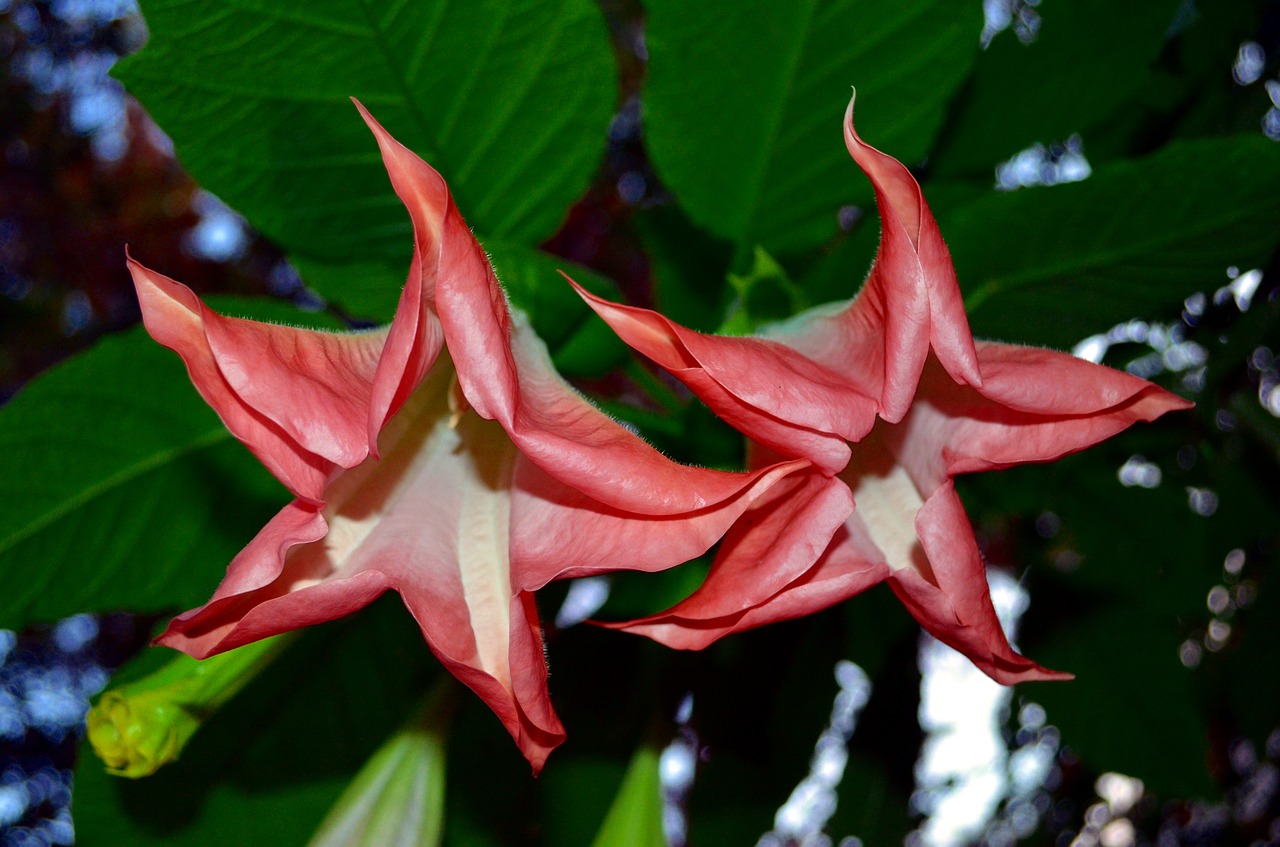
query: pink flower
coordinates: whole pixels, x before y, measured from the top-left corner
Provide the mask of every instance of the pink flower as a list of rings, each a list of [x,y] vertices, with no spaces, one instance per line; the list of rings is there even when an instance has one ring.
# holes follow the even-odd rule
[[[398,590],[435,655],[494,710],[536,772],[565,735],[549,701],[542,637],[532,593],[554,579],[625,569],[657,571],[696,557],[709,548],[762,491],[806,462],[789,462],[743,476],[672,463],[579,396],[553,369],[545,348],[519,313],[512,313],[486,256],[455,208],[441,175],[392,138],[360,107],[379,144],[396,193],[409,209],[416,234],[410,274],[392,325],[380,331],[336,335],[218,316],[184,286],[129,260],[148,332],[182,357],[196,387],[230,429],[297,496],[237,556],[208,604],[176,617],[157,641],[201,658],[285,631],[338,618],[360,609],[388,589]]]
[[[814,465],[770,489],[727,534],[704,586],[678,606],[644,619],[609,626],[644,634],[673,647],[698,649],[727,634],[821,610],[885,580],[924,628],[1002,683],[1070,676],[1042,668],[1012,650],[999,625],[988,592],[983,559],[953,482],[955,475],[1056,459],[1105,439],[1132,424],[1192,405],[1144,380],[1050,350],[972,340],[950,256],[916,182],[904,165],[863,143],[854,131],[852,100],[845,119],[846,146],[875,188],[883,232],[877,258],[862,290],[852,301],[814,309],[756,337],[728,338],[698,334],[650,311],[613,304],[578,291],[626,342],[672,373],[751,441],[751,464],[757,467],[780,456],[809,458]]]

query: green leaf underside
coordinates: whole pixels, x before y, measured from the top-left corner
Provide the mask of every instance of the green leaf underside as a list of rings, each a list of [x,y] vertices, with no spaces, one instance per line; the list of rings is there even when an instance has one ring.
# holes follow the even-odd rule
[[[659,750],[650,746],[643,746],[637,751],[628,768],[613,803],[592,843],[592,847],[665,847],[667,842],[663,829],[663,801],[659,773]]]
[[[388,182],[376,144],[348,99],[358,97],[395,136],[443,173],[465,218],[478,230],[523,244],[536,244],[556,230],[568,206],[581,194],[598,165],[615,99],[615,71],[601,12],[588,0],[503,0],[370,3],[365,0],[320,0],[300,6],[257,0],[205,5],[182,0],[145,0],[142,5],[152,36],[146,50],[121,62],[116,73],[173,139],[180,159],[202,186],[218,195],[294,256],[343,262],[400,259],[409,241],[410,223]]]
[[[858,90],[857,121],[860,134],[870,143],[909,163],[924,157],[943,118],[946,104],[975,58],[981,23],[977,8],[944,0],[835,0],[780,4],[762,0],[721,0],[691,4],[674,0],[649,0],[646,34],[650,65],[646,105],[646,134],[656,168],[697,223],[744,246],[762,245],[777,255],[810,249],[836,233],[839,207],[871,200],[871,187],[849,158],[842,138],[842,118],[852,85]]]
[[[975,336],[1068,347],[1085,337],[1128,319],[1160,313],[1196,291],[1211,290],[1226,282],[1226,266],[1251,267],[1265,260],[1280,239],[1274,220],[1280,219],[1280,160],[1273,143],[1259,135],[1178,143],[1146,159],[1110,165],[1080,183],[994,194],[944,216],[939,225],[951,248]]]
[[[397,598],[388,596],[356,616],[313,629],[217,714],[197,733],[178,761],[152,777],[134,781],[109,776],[87,746],[82,750],[76,772],[73,810],[78,844],[187,845],[264,844],[303,845],[356,771],[401,722],[434,663],[412,619]]]
[[[178,357],[151,340],[141,328],[109,338],[35,379],[0,412],[0,449],[8,456],[9,470],[0,481],[0,583],[0,626],[18,628],[80,612],[126,608],[143,614],[185,608],[203,603],[230,560],[269,516],[287,500],[287,493],[231,435],[194,390]],[[322,326],[327,320],[278,303],[226,298],[214,301],[219,311]]]

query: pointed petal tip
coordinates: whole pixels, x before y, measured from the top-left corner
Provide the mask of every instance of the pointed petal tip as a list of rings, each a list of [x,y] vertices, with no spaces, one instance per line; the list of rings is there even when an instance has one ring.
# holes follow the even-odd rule
[[[1073,673],[1058,671],[1046,668],[1015,652],[1013,656],[1022,661],[1015,663],[995,656],[991,666],[984,663],[979,667],[999,684],[1008,686],[1028,682],[1070,681],[1076,677]]]
[[[662,613],[625,621],[606,621],[589,619],[584,622],[597,627],[648,638],[672,650],[696,651],[704,649],[732,631],[716,624],[706,629],[698,627],[699,621],[688,620]]]
[[[595,295],[578,283],[562,269],[557,269],[557,271],[569,284],[580,297],[590,306],[594,308],[597,305],[608,307],[616,305]]]

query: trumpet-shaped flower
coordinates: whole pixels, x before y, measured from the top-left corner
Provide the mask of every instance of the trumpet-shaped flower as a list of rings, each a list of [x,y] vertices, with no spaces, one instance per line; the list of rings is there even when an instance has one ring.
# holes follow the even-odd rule
[[[197,389],[230,429],[296,496],[235,558],[209,603],[175,618],[157,641],[201,658],[276,634],[350,614],[389,589],[399,592],[437,658],[491,707],[537,771],[565,733],[550,704],[540,626],[532,593],[553,579],[624,569],[655,571],[695,558],[711,546],[763,490],[808,462],[794,461],[744,475],[686,467],[670,461],[579,396],[553,369],[546,350],[520,314],[511,312],[486,256],[460,216],[440,174],[396,141],[361,108],[381,150],[392,184],[414,222],[414,251],[408,279],[393,322],[386,330],[336,335],[217,316],[184,286],[129,259],[146,327],[156,340],[180,354]]]
[[[705,583],[694,594],[668,611],[641,620],[607,625],[647,635],[670,646],[696,649],[730,633],[820,610],[886,580],[920,624],[1001,683],[1067,676],[1040,667],[1011,649],[997,621],[974,533],[952,483],[955,475],[1055,459],[1099,442],[1131,425],[1191,405],[1147,381],[1058,352],[973,340],[949,253],[915,179],[897,160],[863,143],[854,130],[852,100],[845,118],[845,140],[852,157],[872,181],[882,222],[882,240],[869,278],[855,299],[810,311],[754,337],[730,338],[698,334],[650,311],[610,303],[578,291],[626,342],[680,379],[714,411],[750,438],[753,467],[783,456],[809,458],[814,465],[771,489],[728,533]]]

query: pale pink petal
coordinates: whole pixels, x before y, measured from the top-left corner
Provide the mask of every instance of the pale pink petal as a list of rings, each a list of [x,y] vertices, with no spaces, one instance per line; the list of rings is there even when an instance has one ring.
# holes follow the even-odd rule
[[[605,505],[554,479],[531,461],[517,461],[513,482],[511,562],[515,588],[533,592],[553,580],[623,570],[657,572],[686,562],[705,553],[763,493],[768,496],[797,476],[802,476],[809,467],[806,461],[780,462],[744,476],[747,484],[734,496],[695,512],[674,515],[630,513]],[[760,562],[757,569],[765,572],[768,563]],[[813,559],[821,550],[812,550]]]
[[[746,489],[756,487],[756,477],[676,464],[583,398],[557,374],[544,345],[536,336],[521,313],[516,313],[511,324],[510,348],[518,380],[513,416],[503,425],[524,454],[547,473],[599,503],[626,512],[651,515],[682,515],[737,501]]]
[[[511,358],[507,353],[510,317],[506,299],[487,257],[454,204],[443,177],[408,148],[398,142],[357,102],[360,112],[375,135],[394,188],[410,213],[415,233],[415,251],[421,298],[435,308],[463,390],[472,406],[483,418],[507,423],[514,415],[517,378]]]
[[[1071,674],[1048,670],[1015,652],[1004,635],[990,598],[985,567],[965,511],[949,481],[932,494],[920,509],[915,522],[924,559],[915,566],[895,570],[890,577],[890,583],[899,598],[922,626],[936,638],[960,652],[996,681],[1006,685],[1021,681],[1071,679]]]
[[[666,612],[629,622],[592,622],[601,626],[646,636],[674,649],[700,650],[727,635],[819,612],[865,591],[886,579],[890,573],[889,568],[874,555],[868,555],[863,546],[850,539],[850,524],[838,528],[827,548],[816,561],[794,581],[786,585],[775,594],[748,608],[718,616],[704,616],[692,608],[681,609],[681,604]],[[755,545],[769,546],[766,530],[753,528],[753,537],[745,537],[744,551]],[[757,527],[763,528],[768,523],[777,523],[766,516]],[[708,604],[701,612],[713,612],[716,606]],[[729,609],[736,604],[722,601],[722,605]],[[728,583],[722,583],[722,588],[729,589]]]
[[[383,575],[368,571],[318,584],[316,577],[322,575],[318,553],[329,526],[314,504],[294,500],[272,519],[229,565],[227,575],[207,604],[174,618],[155,642],[185,652],[200,659],[270,636],[343,617],[367,605],[389,587]]]
[[[382,433],[383,456],[336,476],[328,488],[323,514],[314,506],[298,502],[285,509],[233,563],[210,604],[175,620],[160,642],[204,656],[272,634],[349,614],[389,588],[398,591],[421,627],[425,640],[445,665],[486,700],[537,767],[563,732],[548,703],[538,624],[528,601],[519,599],[510,577],[511,478],[519,453],[499,425],[468,414],[454,421],[447,399],[452,372],[443,358]]]
[[[723,635],[824,608],[850,595],[839,593],[846,587],[837,580],[806,578],[853,509],[849,488],[841,481],[810,470],[793,474],[775,486],[728,531],[704,584],[688,598],[665,612],[634,621],[599,625],[646,635],[674,648],[699,650]],[[791,584],[803,582],[805,589],[790,594]],[[847,562],[841,557],[829,570],[840,570]]]
[[[816,363],[784,345],[760,338],[709,336],[689,330],[652,311],[611,303],[595,296],[573,283],[576,290],[627,344],[654,361],[684,383],[715,412],[748,437],[784,455],[808,458],[829,473],[835,473],[849,460],[847,441],[860,439],[874,423],[874,403],[860,394],[858,385],[837,372]]]
[[[910,405],[922,370],[931,348],[955,380],[980,386],[984,377],[979,368],[958,283],[945,243],[915,179],[899,161],[862,142],[854,128],[852,98],[846,111],[845,138],[848,151],[872,182],[880,213],[882,233],[877,255],[866,282],[850,305],[820,307],[764,333],[833,370],[856,370],[863,391],[878,399],[880,416],[894,423],[902,419]]]
[[[424,595],[405,593],[405,602],[421,628],[429,646],[449,672],[474,691],[494,712],[531,765],[535,776],[541,771],[548,756],[566,737],[563,726],[553,710],[547,686],[547,670],[542,635],[532,595],[524,594],[511,598],[509,612],[508,668],[503,679],[483,668],[480,658],[473,653],[457,650],[447,626],[439,620],[441,610]],[[468,623],[464,619],[460,623],[465,633]]]
[[[871,276],[852,309],[857,314],[868,308],[875,314],[859,319],[883,326],[887,354],[882,416],[897,421],[906,410],[929,345],[954,379],[974,385],[982,385],[972,338],[951,259],[940,232],[915,179],[901,162],[863,143],[853,127],[854,98],[850,98],[845,117],[845,141],[850,154],[872,181],[881,217],[882,238]]]
[[[544,348],[523,319],[513,321],[507,302],[484,252],[457,211],[439,174],[393,138],[362,109],[362,113],[377,138],[394,187],[408,208],[414,224],[423,298],[433,301],[465,400],[480,417],[498,421],[530,459],[561,481],[606,504],[635,513],[674,514],[700,509],[736,496],[747,483],[743,476],[689,468],[671,462],[577,394],[555,371]]]
[[[1051,461],[1103,441],[1139,421],[1150,421],[1170,411],[1188,408],[1193,404],[1137,377],[1065,354],[1037,348],[981,342],[977,348],[985,380],[980,390],[955,384],[934,360],[925,370],[916,404],[896,435],[896,452],[923,491],[929,491],[955,474],[998,469],[1026,463]]]
[[[128,259],[147,330],[156,341],[180,354],[195,386],[235,437],[242,441],[294,494],[317,503],[323,498],[324,485],[337,468],[357,465],[369,449],[366,424],[370,385],[385,336],[377,332],[343,336],[223,317],[206,308],[187,287]]]
[[[374,381],[368,424],[371,441],[376,442],[378,432],[399,409],[433,364],[445,340],[434,307],[445,231],[458,228],[447,223],[451,217],[461,222],[443,178],[436,171],[393,138],[372,116],[359,101],[353,100],[360,114],[375,136],[395,192],[409,211],[414,229],[414,250],[409,273]],[[468,231],[466,238],[474,243]]]

